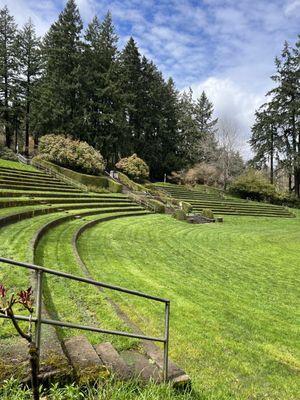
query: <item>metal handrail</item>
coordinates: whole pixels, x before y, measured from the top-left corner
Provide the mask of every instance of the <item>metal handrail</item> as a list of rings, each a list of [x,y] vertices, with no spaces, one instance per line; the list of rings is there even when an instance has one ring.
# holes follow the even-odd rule
[[[0,257],[0,262],[14,266],[20,267],[36,271],[37,273],[37,277],[36,316],[32,317],[28,317],[20,315],[16,315],[15,318],[22,321],[31,321],[35,323],[35,340],[39,355],[40,351],[41,339],[41,330],[42,324],[50,325],[96,332],[104,334],[108,334],[134,338],[151,341],[159,342],[164,344],[163,378],[166,382],[168,378],[168,359],[169,337],[170,302],[171,300],[147,294],[142,292],[129,289],[82,277],[77,276],[63,272],[50,269],[33,264],[21,262],[6,258]],[[84,283],[140,297],[165,304],[165,308],[164,337],[162,338],[120,331],[108,330],[99,328],[55,320],[42,318],[42,283],[44,274],[48,274],[58,276],[67,279],[69,279]],[[0,318],[4,318],[9,319],[9,317],[0,313]]]

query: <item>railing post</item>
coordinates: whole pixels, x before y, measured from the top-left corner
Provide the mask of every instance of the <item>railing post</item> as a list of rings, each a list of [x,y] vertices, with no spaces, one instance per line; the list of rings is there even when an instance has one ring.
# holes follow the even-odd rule
[[[38,369],[39,367],[40,354],[41,338],[41,328],[42,322],[41,324],[42,312],[42,295],[43,275],[43,271],[39,270],[37,273],[37,284],[36,311],[36,317],[37,319],[35,327],[35,344],[37,348],[38,356]]]
[[[168,359],[169,339],[169,329],[170,309],[170,303],[168,300],[165,304],[165,333],[164,350],[164,354],[163,373],[163,378],[166,383],[168,380]]]

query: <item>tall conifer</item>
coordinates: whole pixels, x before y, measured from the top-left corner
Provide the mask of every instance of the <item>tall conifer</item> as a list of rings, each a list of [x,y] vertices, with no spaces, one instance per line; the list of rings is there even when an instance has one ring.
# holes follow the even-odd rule
[[[16,36],[17,28],[13,16],[11,16],[6,5],[5,7],[0,10],[0,89],[1,111],[1,119],[4,125],[6,145],[8,147],[12,145],[13,119],[12,104],[16,104],[16,100],[18,89],[17,81],[18,77],[18,66],[17,53]]]
[[[43,47],[43,54],[45,62],[45,68],[41,83],[39,90],[40,96],[40,101],[38,106],[40,114],[40,129],[41,133],[57,132],[71,134],[75,137],[81,138],[82,133],[83,116],[82,112],[81,81],[81,74],[80,64],[82,53],[82,43],[81,39],[82,23],[79,11],[74,0],[68,0],[64,10],[60,14],[58,19],[50,28],[44,40]]]
[[[36,94],[35,89],[41,70],[41,61],[40,40],[37,38],[34,27],[30,19],[24,26],[22,30],[19,33],[18,37],[19,59],[21,76],[20,81],[21,96],[23,103],[24,112],[25,144],[25,155],[28,156],[29,152],[29,136],[31,132],[31,125],[32,103]]]

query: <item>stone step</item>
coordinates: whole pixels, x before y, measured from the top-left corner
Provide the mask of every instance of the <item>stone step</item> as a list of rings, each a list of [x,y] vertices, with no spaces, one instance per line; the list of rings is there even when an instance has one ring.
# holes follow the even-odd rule
[[[169,358],[168,363],[168,379],[174,387],[187,387],[191,382],[190,377],[186,374],[184,370],[177,365]],[[164,359],[163,352],[160,348],[153,343],[147,341],[143,341],[143,346],[148,357],[155,362],[158,367],[163,370]]]
[[[136,350],[127,350],[120,353],[120,354],[123,359],[130,369],[131,375],[134,378],[139,379],[143,381],[147,381],[151,380],[158,383],[163,381],[162,370],[156,365],[155,361],[149,358],[145,355],[141,353]]]
[[[77,378],[81,383],[85,383],[96,380],[104,369],[103,364],[94,348],[87,339],[85,335],[81,335],[70,338],[64,341],[64,345],[68,356]]]
[[[109,341],[95,346],[95,349],[100,358],[102,362],[107,368],[109,370],[118,378],[122,380],[126,380],[130,379],[131,375],[131,371],[129,367]]]

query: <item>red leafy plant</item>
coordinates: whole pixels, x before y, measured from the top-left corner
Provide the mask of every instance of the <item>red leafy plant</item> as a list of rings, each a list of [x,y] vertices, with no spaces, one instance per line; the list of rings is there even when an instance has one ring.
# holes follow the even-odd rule
[[[26,290],[22,290],[16,294],[12,291],[6,288],[0,283],[0,314],[6,315],[12,322],[16,330],[20,336],[28,342],[29,352],[29,358],[31,369],[31,379],[33,394],[33,400],[39,400],[38,375],[38,368],[39,370],[38,362],[39,358],[38,353],[38,349],[33,339],[32,330],[32,323],[31,319],[34,312],[34,306],[33,292],[31,286]],[[28,312],[30,316],[28,333],[24,331],[19,324],[14,312],[14,307],[18,305],[20,306]]]

